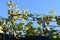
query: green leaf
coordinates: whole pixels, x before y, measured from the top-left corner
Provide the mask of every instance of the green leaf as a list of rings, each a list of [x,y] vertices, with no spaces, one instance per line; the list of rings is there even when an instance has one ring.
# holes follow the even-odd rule
[[[41,18],[37,18],[37,21],[41,21],[43,19]]]
[[[40,31],[41,30],[40,27],[37,27],[37,30]]]
[[[28,9],[24,10],[24,13],[25,15],[28,14]]]
[[[26,31],[27,35],[30,35],[34,33],[35,27],[34,29],[31,25],[29,29],[29,30]]]
[[[41,22],[40,21],[37,22],[40,26]]]
[[[31,14],[27,14],[28,18],[30,15]]]
[[[19,31],[22,30],[24,25],[24,23],[22,23],[18,24],[19,25],[15,28]]]
[[[17,22],[15,21],[17,20],[13,19],[10,21],[14,24]]]
[[[46,21],[46,24],[49,25],[49,21]]]
[[[59,26],[60,24],[60,17],[56,17],[56,21]]]
[[[55,34],[53,34],[53,38],[57,39],[55,38],[59,37]]]
[[[54,13],[54,10],[50,10],[50,13]]]
[[[25,26],[29,27],[33,25],[33,24],[34,23],[30,22]]]
[[[16,14],[19,14],[21,12],[18,10],[17,9]]]
[[[8,10],[8,14],[10,14],[10,10]]]
[[[28,16],[22,16],[22,19],[27,20],[28,18]]]
[[[18,26],[22,27],[24,24],[25,23],[20,23]]]
[[[34,29],[31,25],[29,29],[31,30],[35,30]]]

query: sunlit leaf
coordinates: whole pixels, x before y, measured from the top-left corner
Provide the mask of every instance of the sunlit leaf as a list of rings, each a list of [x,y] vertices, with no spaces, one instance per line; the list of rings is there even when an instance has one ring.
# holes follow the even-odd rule
[[[1,31],[3,29],[1,25],[0,28]]]
[[[26,9],[25,11],[24,9],[24,14],[27,15],[28,13],[28,9]]]
[[[56,14],[57,13],[53,10],[50,10],[50,13]]]
[[[54,33],[53,38],[57,38],[57,34],[56,36]]]
[[[12,4],[12,1],[8,1],[7,4],[9,6],[13,5]]]
[[[27,20],[29,18],[26,16],[22,16],[22,19]]]
[[[29,28],[27,27],[23,28],[26,30],[29,30]]]
[[[1,29],[0,32],[0,33],[4,33]]]
[[[16,14],[20,14],[20,11],[18,10],[17,9]]]
[[[3,23],[2,26],[6,27],[8,25],[5,23]]]

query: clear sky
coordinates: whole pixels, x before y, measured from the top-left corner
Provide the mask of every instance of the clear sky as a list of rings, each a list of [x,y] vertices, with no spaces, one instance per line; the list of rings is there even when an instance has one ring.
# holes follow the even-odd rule
[[[17,3],[19,9],[22,10],[21,6],[24,5],[24,9],[29,8],[29,12],[34,13],[36,11],[37,11],[42,14],[42,13],[47,14],[45,13],[49,14],[49,11],[52,9],[56,11],[59,16],[60,14],[59,15],[60,11],[60,0],[12,0],[12,1]],[[8,0],[0,0],[0,16],[7,17],[8,13],[7,12],[8,10],[7,1],[10,1]]]

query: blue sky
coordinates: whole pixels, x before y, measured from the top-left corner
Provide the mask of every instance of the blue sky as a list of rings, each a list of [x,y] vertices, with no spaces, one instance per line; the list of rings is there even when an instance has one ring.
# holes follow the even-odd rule
[[[42,13],[47,14],[45,13],[49,14],[49,11],[52,9],[56,11],[59,16],[60,14],[59,15],[60,11],[60,0],[12,0],[12,1],[17,3],[19,9],[22,10],[21,6],[24,5],[24,9],[29,8],[29,10],[31,13],[35,13],[33,12],[37,11],[42,14]],[[0,0],[0,16],[7,17],[7,14],[8,6],[6,5],[8,0]]]
[[[60,11],[60,0],[12,0],[12,1],[17,3],[19,9],[22,10],[28,8],[29,8],[29,12],[34,13],[36,11],[37,11],[42,14],[47,14],[45,13],[49,14],[49,11],[52,9],[56,11],[59,16],[60,14],[59,15]],[[9,0],[0,0],[0,16],[7,17],[8,15],[7,11],[8,11],[7,1]],[[24,6],[24,8],[21,8],[21,6]],[[53,22],[53,24],[54,24],[54,23]]]

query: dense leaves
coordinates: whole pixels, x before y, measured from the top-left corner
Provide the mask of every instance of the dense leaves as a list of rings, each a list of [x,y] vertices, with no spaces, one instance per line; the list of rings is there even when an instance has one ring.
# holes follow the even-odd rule
[[[24,26],[28,27],[33,26],[33,24],[34,23],[30,22]]]
[[[57,16],[55,16],[55,13],[57,13],[54,10],[52,10],[50,12],[52,15],[49,15],[48,16],[47,15],[42,17],[42,16],[41,17],[33,17],[35,15],[29,14],[29,12],[27,8],[26,10],[23,11],[22,13],[21,11],[16,7],[16,4],[14,2],[10,1],[7,4],[8,5],[9,9],[8,9],[8,17],[6,19],[5,18],[3,20],[0,20],[0,31],[1,33],[6,33],[6,32],[9,32],[9,34],[14,34],[15,36],[18,35],[19,33],[21,33],[20,35],[22,35],[23,33],[25,33],[25,35],[31,36],[30,35],[33,35],[33,36],[41,36],[44,35],[44,36],[49,36],[49,35],[52,35],[52,38],[58,38],[58,36],[57,35],[59,35],[60,33],[57,34],[53,34],[55,32],[52,28],[47,28],[45,27],[45,28],[43,27],[41,28],[41,24],[43,24],[43,20],[48,26],[50,22],[52,22],[52,20],[53,18],[56,19],[57,24],[60,25],[60,17]],[[33,27],[33,21],[35,21],[36,20],[38,25],[40,25],[36,28]],[[31,17],[33,20],[28,22],[27,24],[25,24],[25,21],[28,21],[29,17]],[[21,21],[17,22],[17,20],[21,20]],[[22,32],[19,31],[22,31]],[[23,21],[21,22],[21,21]],[[24,32],[22,33],[22,32]],[[42,32],[43,31],[43,32]]]
[[[23,28],[24,23],[19,23],[16,28],[18,30],[22,30]]]
[[[50,21],[51,22],[53,17],[51,16],[46,16],[42,18],[44,19],[42,20],[46,20],[45,21],[48,26]]]
[[[60,17],[56,17],[56,21],[59,26],[60,24]]]

